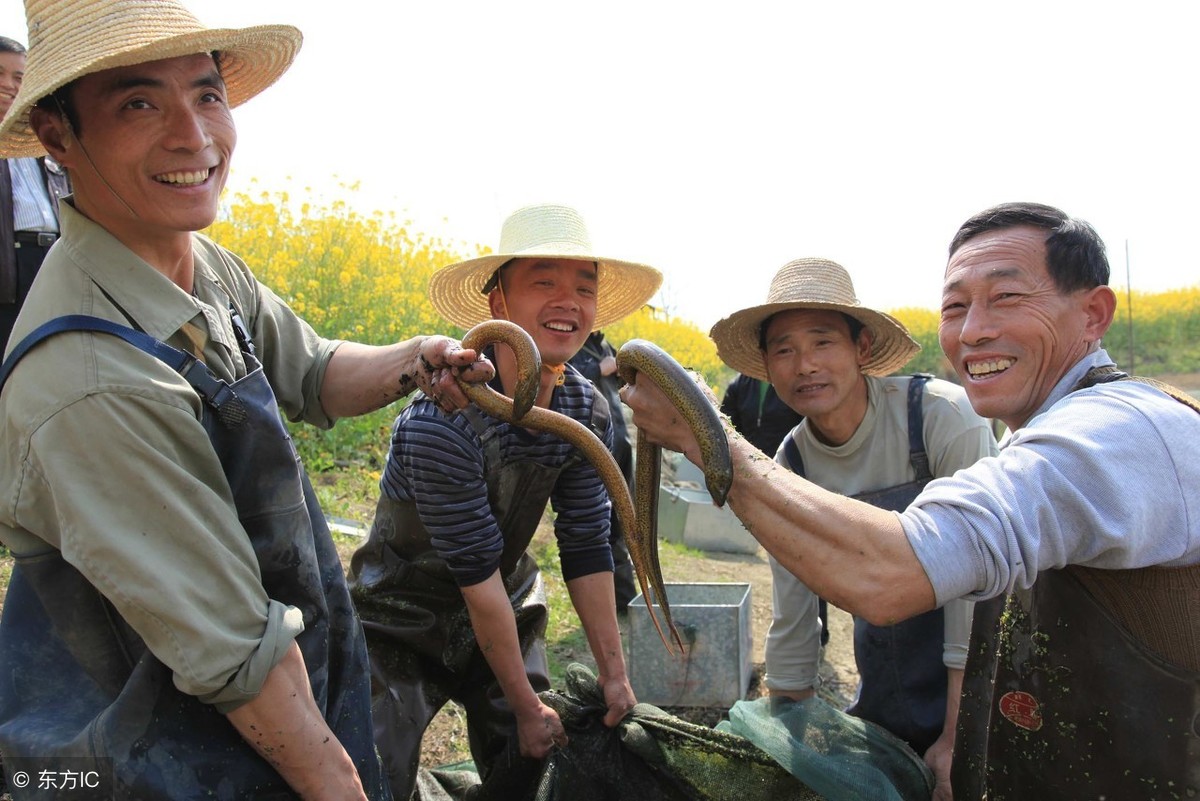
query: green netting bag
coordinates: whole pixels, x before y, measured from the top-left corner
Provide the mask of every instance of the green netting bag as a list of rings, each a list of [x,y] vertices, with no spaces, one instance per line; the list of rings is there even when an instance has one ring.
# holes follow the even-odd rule
[[[602,692],[590,671],[581,665],[570,665],[566,674],[566,691],[541,693],[542,700],[558,712],[570,739],[569,745],[549,758],[534,797],[535,801],[638,801],[703,799],[707,801],[819,801],[820,797],[745,738],[684,721],[648,704],[639,704],[615,730],[602,724],[605,709]]]
[[[929,801],[935,779],[925,763],[906,743],[878,725],[841,712],[816,696],[807,700],[778,706],[773,710],[770,698],[736,702],[731,709],[728,721],[722,721],[717,728],[746,738],[829,801],[854,801],[858,799],[877,799],[881,801]]]

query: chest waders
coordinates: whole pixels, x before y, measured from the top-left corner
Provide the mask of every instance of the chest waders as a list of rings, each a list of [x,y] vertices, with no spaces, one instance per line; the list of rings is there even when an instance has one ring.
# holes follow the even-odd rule
[[[99,592],[56,551],[16,559],[1,627],[0,743],[9,770],[44,768],[53,757],[87,758],[101,766],[112,760],[117,799],[290,799],[296,797],[276,771],[247,744],[222,713],[175,688],[170,670],[157,660]],[[254,548],[267,596],[302,611],[305,629],[296,639],[304,657],[316,705],[355,763],[369,799],[390,798],[372,744],[365,645],[348,594],[340,562],[317,501],[282,422],[273,394],[236,314],[233,319],[249,374],[229,385],[192,357],[139,331],[96,318],[74,315],[50,321],[29,336],[4,365],[3,381],[14,364],[40,339],[65,331],[93,331],[118,336],[179,371],[204,399],[203,423],[226,474],[240,520]]]
[[[945,723],[947,675],[943,657],[945,635],[943,611],[939,608],[890,626],[874,625],[859,617],[854,617],[854,655],[860,678],[857,697],[846,712],[878,724],[905,741],[919,754],[923,754],[942,733]],[[883,509],[902,512],[932,478],[923,437],[923,391],[931,375],[915,374],[909,383],[907,397],[907,422],[911,464],[917,477],[914,481],[884,489],[860,494],[852,497]],[[803,463],[794,439],[788,437],[784,442],[784,451],[790,470],[804,477]]]
[[[394,500],[381,493],[369,539],[351,558],[351,592],[365,629],[372,670],[372,704],[377,744],[396,799],[408,799],[417,781],[421,740],[428,724],[445,703],[452,698],[465,708],[472,756],[491,797],[506,797],[495,783],[536,775],[540,762],[520,759],[515,719],[500,686],[477,643],[462,593],[419,517],[415,503]],[[535,693],[550,689],[544,638],[548,615],[543,581],[535,559],[527,551],[560,474],[583,457],[575,453],[558,468],[525,460],[504,464],[500,446],[501,427],[473,406],[462,411],[481,440],[489,506],[505,540],[499,570],[513,610],[526,673]],[[597,397],[590,422],[594,431],[603,432],[609,423]]]
[[[1150,801],[1200,797],[1200,611],[1200,568],[1145,568],[1134,570],[1104,570],[1076,566],[1040,572],[1031,588],[976,604],[952,767],[952,786],[956,801],[991,801],[1100,799]],[[1178,655],[1187,665],[1167,658],[1146,643],[1146,617],[1178,642],[1191,642]],[[1096,368],[1077,388],[1129,377],[1112,369]],[[1170,395],[1200,411],[1200,407],[1163,387]]]

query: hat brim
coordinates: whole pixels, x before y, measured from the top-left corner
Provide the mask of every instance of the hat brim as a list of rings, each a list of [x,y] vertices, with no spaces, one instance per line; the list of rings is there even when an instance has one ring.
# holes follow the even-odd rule
[[[169,37],[114,52],[92,55],[85,29],[72,36],[76,40],[56,49],[56,53],[71,52],[70,64],[40,64],[38,48],[31,48],[24,82],[0,128],[0,156],[9,158],[45,155],[45,151],[30,124],[30,110],[38,101],[79,78],[105,70],[201,53],[217,53],[228,104],[235,107],[247,101],[277,81],[290,66],[301,46],[304,37],[298,29],[287,25],[269,25],[235,29],[206,29]]]
[[[884,376],[897,371],[910,361],[921,348],[899,321],[887,314],[860,306],[832,303],[782,302],[757,306],[739,311],[717,322],[710,331],[710,336],[717,346],[719,356],[725,364],[738,372],[763,380],[769,380],[764,354],[760,347],[760,333],[762,325],[774,314],[791,310],[829,310],[848,314],[863,323],[873,334],[872,357],[861,367],[865,375]]]
[[[592,330],[599,330],[628,316],[649,302],[662,284],[662,275],[655,269],[643,264],[581,254],[566,253],[549,248],[506,254],[493,254],[448,265],[435,272],[430,279],[428,292],[431,304],[445,319],[465,329],[493,318],[487,296],[483,290],[496,270],[513,259],[539,257],[593,262],[598,265],[596,313]]]

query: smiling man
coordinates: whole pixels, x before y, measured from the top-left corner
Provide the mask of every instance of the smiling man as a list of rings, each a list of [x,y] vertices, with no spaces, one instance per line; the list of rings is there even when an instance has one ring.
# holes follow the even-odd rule
[[[390,799],[371,733],[366,646],[327,526],[279,415],[328,427],[337,417],[365,413],[420,387],[458,392],[448,369],[472,367],[475,355],[443,337],[423,337],[379,347],[322,339],[235,256],[196,232],[212,224],[237,141],[231,109],[268,87],[289,67],[301,44],[300,32],[288,26],[209,30],[174,2],[30,2],[26,9],[32,43],[23,85],[0,130],[0,153],[10,156],[52,155],[71,174],[75,194],[62,202],[62,237],[50,250],[13,329],[22,345],[11,351],[0,374],[0,537],[16,558],[0,627],[0,745],[8,771],[98,770],[112,777],[111,798]],[[492,370],[481,363],[469,376],[487,380]]]
[[[1011,429],[998,454],[932,483],[903,512],[889,512],[824,491],[765,460],[751,445],[730,432],[737,473],[728,500],[735,512],[771,554],[817,593],[876,624],[898,621],[961,597],[977,600],[953,761],[952,785],[955,799],[1030,798],[1045,799],[1182,797],[1200,792],[1200,527],[1200,413],[1196,401],[1162,385],[1125,378],[1100,345],[1116,309],[1103,244],[1091,227],[1051,207],[1023,202],[987,209],[964,223],[953,240],[945,273],[940,340],[977,412],[1002,420]],[[654,384],[642,382],[622,391],[642,432],[700,463],[699,446]]]
[[[364,623],[372,667],[376,739],[396,797],[408,799],[416,781],[421,739],[431,718],[451,698],[465,706],[472,754],[484,782],[503,780],[497,765],[512,766],[517,754],[538,759],[567,742],[562,722],[536,694],[549,688],[544,638],[548,612],[538,563],[527,549],[548,502],[552,505],[562,573],[594,656],[607,707],[604,723],[614,727],[635,702],[626,672],[615,610],[609,498],[596,469],[562,438],[501,422],[472,407],[448,416],[429,398],[418,398],[396,419],[370,540],[352,557],[352,595]],[[662,275],[648,266],[594,256],[584,221],[573,208],[541,204],[517,210],[504,221],[497,254],[450,265],[432,275],[429,292],[433,306],[450,321],[468,328],[490,318],[510,320],[531,334],[544,363],[536,405],[573,417],[611,445],[610,410],[602,394],[569,363],[589,334],[641,308],[659,288]],[[511,397],[517,378],[515,359],[506,346],[495,348],[496,388]]]

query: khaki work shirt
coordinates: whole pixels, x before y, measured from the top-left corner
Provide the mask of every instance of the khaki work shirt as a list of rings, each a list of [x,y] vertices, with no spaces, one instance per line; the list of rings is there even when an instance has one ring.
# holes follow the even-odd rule
[[[173,674],[177,688],[226,709],[257,695],[268,673],[303,627],[298,612],[266,597],[255,556],[239,520],[222,467],[201,423],[201,399],[180,375],[155,358],[108,334],[73,332],[56,335],[34,348],[13,372],[0,397],[0,538],[21,558],[56,549],[102,593]],[[86,314],[137,327],[152,336],[198,356],[221,378],[231,382],[247,373],[227,312],[230,300],[240,310],[281,408],[291,418],[329,427],[318,396],[326,365],[340,342],[322,339],[254,276],[243,262],[201,235],[194,235],[195,293],[188,294],[67,203],[62,204],[62,236],[49,253],[14,328],[9,348],[41,323],[65,314]]]

